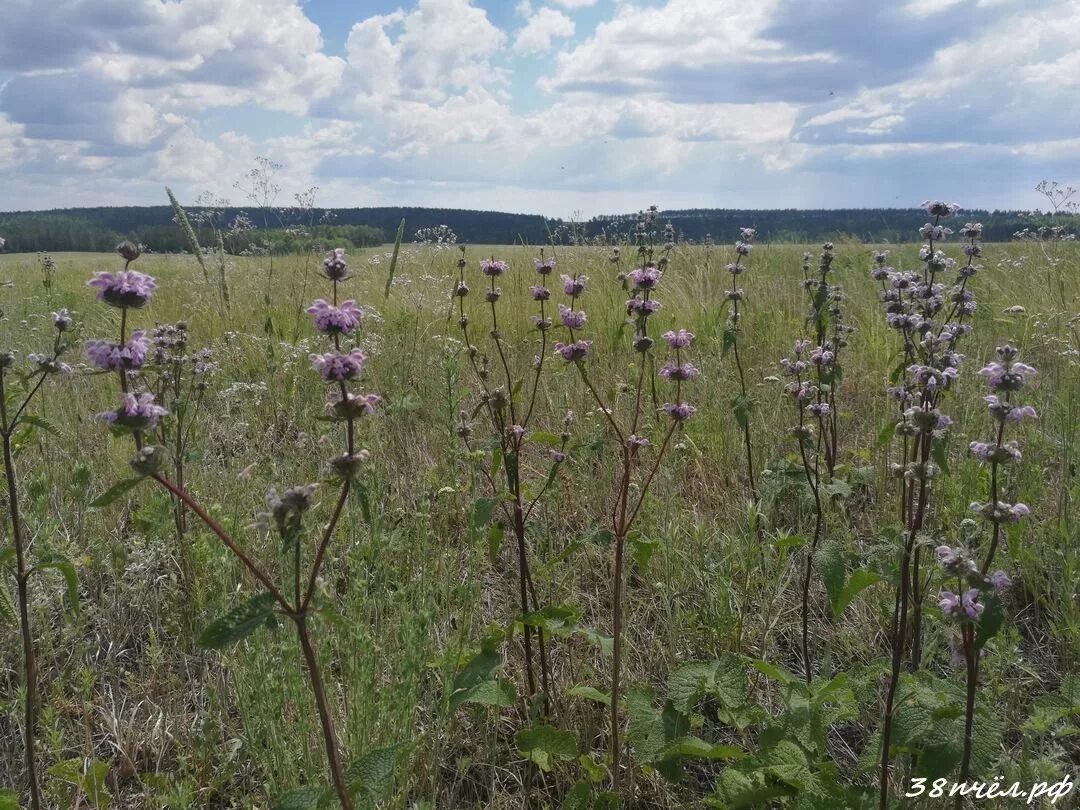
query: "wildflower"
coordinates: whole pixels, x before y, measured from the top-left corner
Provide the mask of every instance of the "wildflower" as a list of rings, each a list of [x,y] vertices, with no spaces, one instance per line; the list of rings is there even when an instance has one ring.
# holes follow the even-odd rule
[[[359,325],[362,315],[362,311],[353,300],[347,300],[338,306],[332,305],[320,298],[314,301],[305,311],[312,316],[316,330],[329,334],[347,334]]]
[[[116,246],[116,250],[119,255],[129,263],[139,258],[143,251],[143,245],[134,243],[125,240]]]
[[[465,282],[460,280],[455,283],[454,292],[453,291],[454,296],[462,298],[468,296],[470,290]]]
[[[998,422],[1016,423],[1026,418],[1037,418],[1037,411],[1031,405],[1019,406],[1000,400],[996,395],[989,395],[983,398],[988,404],[990,414]]]
[[[1021,454],[1017,441],[1010,441],[1003,445],[981,442],[970,442],[969,447],[969,453],[984,462],[1007,463],[1021,460]]]
[[[501,297],[501,288],[495,287],[497,288],[492,288],[485,291],[485,300],[489,303],[497,303]]]
[[[647,317],[657,311],[661,308],[661,302],[655,299],[631,298],[626,301],[626,308],[628,314],[640,317]]]
[[[344,248],[336,248],[328,253],[323,261],[323,273],[330,281],[339,281],[344,280],[347,276],[347,265],[345,261],[345,252]]]
[[[164,448],[151,445],[147,445],[138,450],[135,455],[129,462],[129,466],[137,475],[145,477],[156,475],[162,469],[168,453]]]
[[[354,478],[358,475],[370,455],[366,449],[353,454],[345,453],[334,458],[329,463],[329,468],[333,477],[340,480],[346,480]]]
[[[569,296],[578,296],[584,293],[586,283],[589,277],[582,275],[571,277],[565,274],[561,276],[564,293]]]
[[[347,391],[344,397],[339,396],[327,404],[327,408],[334,417],[341,419],[357,418],[373,414],[377,403],[382,399],[376,394],[354,394]]]
[[[635,434],[631,434],[626,441],[628,447],[632,450],[647,446],[651,443],[648,438],[639,436]]]
[[[294,536],[299,527],[300,516],[312,506],[312,497],[317,489],[318,484],[308,484],[287,489],[279,496],[274,488],[270,489],[266,497],[266,504],[282,537],[287,538]]]
[[[555,353],[567,362],[576,362],[584,359],[592,342],[585,340],[577,340],[572,343],[566,344],[557,341],[554,345]]]
[[[661,275],[657,267],[649,265],[634,269],[627,274],[629,279],[636,289],[645,290],[653,289],[659,281]]]
[[[506,273],[508,266],[507,262],[499,260],[491,259],[485,259],[480,261],[480,268],[484,275],[491,277],[499,277]]]
[[[150,276],[133,270],[124,270],[116,273],[104,272],[96,272],[87,285],[98,289],[97,299],[118,308],[141,308],[147,303],[156,287],[156,281]]]
[[[922,203],[921,207],[931,216],[946,217],[956,213],[960,210],[960,206],[954,203],[949,203],[941,201],[935,201],[927,200]]]
[[[673,381],[686,381],[694,378],[699,375],[699,370],[689,362],[678,365],[669,363],[664,365],[658,372],[660,376]]]
[[[548,275],[552,273],[556,265],[556,260],[553,258],[548,258],[544,259],[534,258],[533,261],[536,272],[542,275]]]
[[[547,301],[550,297],[550,290],[542,285],[531,285],[529,289],[532,295],[533,301]]]
[[[965,577],[977,570],[976,564],[962,548],[942,545],[935,548],[935,555],[939,563],[948,574],[959,577]]]
[[[694,334],[684,329],[680,329],[678,332],[672,331],[665,332],[662,337],[669,347],[677,349],[685,348],[690,346],[694,338]]]
[[[581,310],[575,311],[561,304],[559,306],[559,314],[563,325],[570,329],[580,329],[586,324],[586,313]]]
[[[73,371],[68,364],[59,361],[57,357],[49,355],[34,353],[27,356],[28,361],[35,367],[35,371],[44,374],[52,374],[56,373],[65,374],[69,374]]]
[[[132,393],[124,393],[121,397],[121,403],[118,409],[98,414],[96,418],[116,427],[133,430],[152,429],[156,427],[159,418],[168,414],[166,409],[154,403],[154,396],[149,393],[136,394]]]
[[[974,620],[978,619],[984,609],[984,605],[977,601],[980,595],[978,589],[972,588],[959,595],[955,594],[949,591],[941,591],[938,604],[946,618]]]
[[[739,241],[735,243],[735,252],[740,256],[748,256],[753,248],[752,244],[744,241]]]
[[[672,419],[679,422],[690,419],[696,411],[695,407],[687,403],[666,403],[661,407],[667,415]]]
[[[100,369],[107,371],[118,371],[139,369],[144,363],[150,348],[150,342],[144,330],[134,330],[129,340],[122,347],[113,341],[97,340],[90,340],[86,342],[85,351],[87,357],[91,364]]]
[[[549,452],[549,456],[554,463],[559,464],[563,463],[567,457],[564,451],[553,449]]]
[[[986,579],[992,590],[999,593],[1005,590],[1011,586],[1012,580],[1005,571],[997,570]]]
[[[365,354],[359,349],[354,349],[347,354],[340,354],[332,352],[310,355],[312,365],[326,382],[351,380],[361,374],[363,362],[366,358]]]
[[[73,319],[67,309],[61,309],[52,313],[54,326],[58,332],[62,332],[69,331],[73,325]]]

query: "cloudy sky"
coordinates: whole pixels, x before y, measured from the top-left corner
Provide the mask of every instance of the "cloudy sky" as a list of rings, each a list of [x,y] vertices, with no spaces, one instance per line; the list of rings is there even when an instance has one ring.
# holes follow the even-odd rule
[[[638,209],[654,202],[664,207],[772,207],[910,206],[928,197],[951,198],[970,207],[1035,207],[1041,200],[1031,189],[1041,179],[1080,180],[1080,4],[1074,0],[363,0],[56,0],[46,15],[40,0],[3,0],[0,27],[0,210],[107,204],[162,204],[167,183],[188,203],[203,190],[241,202],[233,184],[260,154],[281,162],[282,196],[317,184],[319,205],[412,204],[585,215]]]

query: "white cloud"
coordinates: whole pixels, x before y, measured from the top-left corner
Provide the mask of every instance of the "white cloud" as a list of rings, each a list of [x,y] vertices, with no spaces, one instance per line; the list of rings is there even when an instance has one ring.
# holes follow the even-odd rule
[[[597,0],[550,0],[555,4],[568,9],[579,9],[592,6],[596,4]]]
[[[575,31],[575,23],[571,18],[559,11],[549,8],[541,8],[528,19],[526,25],[519,30],[515,38],[514,47],[515,52],[526,53],[541,53],[552,49],[554,39],[572,37]]]

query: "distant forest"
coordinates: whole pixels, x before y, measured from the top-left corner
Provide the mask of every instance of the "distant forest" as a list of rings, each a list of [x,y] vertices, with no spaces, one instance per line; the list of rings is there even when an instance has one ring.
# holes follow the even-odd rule
[[[221,232],[227,252],[271,251],[277,253],[321,249],[329,245],[368,247],[392,241],[402,218],[406,220],[405,241],[441,238],[476,244],[625,243],[638,214],[602,216],[578,222],[532,215],[485,211],[411,207],[287,209],[230,208],[212,209],[194,207],[187,209],[203,246],[213,246]],[[678,241],[700,243],[708,238],[717,243],[731,242],[741,226],[756,227],[760,241],[798,243],[853,240],[871,244],[911,242],[918,238],[917,228],[927,217],[921,209],[738,210],[730,209],[660,210],[658,225],[672,224]],[[110,251],[120,240],[131,239],[156,252],[180,252],[189,249],[169,206],[60,208],[48,211],[0,213],[0,235],[8,252]],[[982,221],[986,241],[1009,241],[1019,232],[1057,227],[1074,234],[1080,221],[1076,215],[1033,212],[972,210],[959,213],[958,222]]]

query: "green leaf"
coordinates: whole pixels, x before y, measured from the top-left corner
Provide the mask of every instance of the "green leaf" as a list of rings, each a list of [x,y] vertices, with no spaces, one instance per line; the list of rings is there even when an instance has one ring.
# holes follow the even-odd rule
[[[725,329],[722,336],[721,358],[725,357],[731,349],[735,347],[737,340],[737,331],[730,329]]]
[[[897,423],[895,421],[891,421],[884,426],[877,434],[876,448],[880,449],[890,443],[895,433]]]
[[[18,795],[15,791],[7,789],[0,789],[0,810],[20,810]]]
[[[597,646],[603,655],[612,655],[614,646],[614,639],[601,633],[593,628],[583,627],[578,627],[575,632]]]
[[[768,774],[797,789],[804,789],[814,780],[806,754],[797,744],[783,738],[769,751],[765,755],[765,770]]]
[[[560,436],[549,432],[537,431],[533,431],[528,437],[531,441],[557,448],[562,446],[562,440]]]
[[[18,620],[15,606],[10,595],[6,581],[0,578],[0,627],[13,627],[18,624]],[[2,810],[2,804],[0,804],[0,810]]]
[[[747,755],[736,746],[728,745],[714,745],[694,736],[687,736],[676,740],[664,750],[664,756],[676,756],[710,760],[727,759],[741,759]]]
[[[497,558],[502,546],[504,535],[504,528],[502,522],[496,520],[488,527],[487,538],[489,559],[493,561]]]
[[[974,645],[976,650],[981,650],[989,640],[997,635],[1004,623],[1005,616],[1002,602],[1000,598],[991,593],[987,597],[983,611],[977,623]]]
[[[655,552],[659,547],[659,543],[640,536],[630,537],[631,551],[631,555],[637,567],[640,571],[644,571]]]
[[[399,759],[406,746],[402,743],[371,750],[347,767],[345,775],[349,791],[352,795],[361,797],[365,802],[373,804],[384,797],[393,786],[394,773]]]
[[[681,665],[670,673],[667,684],[668,698],[680,712],[690,712],[705,695],[714,696],[724,707],[735,707],[745,702],[746,695],[745,670],[741,661],[735,655],[725,655],[721,660],[708,662],[693,662]]]
[[[489,682],[494,683],[493,674],[503,665],[502,656],[494,650],[483,650],[471,659],[456,677],[450,689],[449,696],[450,709],[453,710],[464,703],[469,702],[474,690]],[[478,693],[483,697],[490,696],[492,687],[488,686],[483,686]]]
[[[69,609],[77,613],[79,608],[78,576],[73,563],[63,555],[53,553],[43,555],[36,565],[36,569],[50,569],[58,571],[64,578],[67,592],[67,600]]]
[[[121,480],[96,498],[89,504],[93,508],[101,508],[114,502],[136,486],[144,479],[140,477]]]
[[[561,730],[549,725],[543,724],[519,731],[515,736],[515,741],[518,751],[527,759],[535,763],[544,771],[550,771],[552,758],[567,760],[577,759],[579,753],[577,739],[573,732]]]
[[[931,441],[931,454],[934,462],[943,474],[949,475],[948,454],[948,436],[934,436]]]
[[[737,393],[731,399],[730,404],[736,421],[740,428],[745,431],[748,427],[748,417],[750,406],[748,398],[741,393]]]
[[[49,775],[71,784],[91,805],[99,810],[108,810],[111,804],[112,798],[105,785],[109,770],[109,764],[98,760],[85,760],[80,757],[59,762],[48,769]]]
[[[280,796],[274,806],[274,810],[317,810],[327,794],[323,791],[313,786],[303,786],[288,791]]]
[[[453,708],[465,704],[473,704],[506,707],[512,706],[517,701],[517,694],[515,686],[511,681],[503,679],[493,679],[480,682],[465,692],[455,696]]]
[[[867,588],[881,581],[882,577],[876,573],[862,568],[853,572],[836,599],[832,604],[832,610],[834,618],[839,618],[843,611],[854,599],[860,593]]]
[[[814,566],[825,587],[830,603],[835,606],[839,599],[845,585],[846,573],[844,557],[839,543],[829,541],[819,546],[814,556]]]
[[[206,649],[224,649],[242,640],[262,626],[272,621],[274,617],[273,610],[276,599],[269,593],[260,593],[250,598],[210,624],[199,636],[197,644]]]
[[[482,497],[474,500],[470,512],[470,534],[473,545],[479,537],[481,531],[490,521],[497,504],[496,499],[488,497]]]
[[[61,437],[61,433],[58,427],[53,423],[42,417],[31,414],[27,414],[19,418],[21,422],[36,427],[56,437]]]
[[[396,237],[388,272],[388,276],[384,292],[384,298],[388,298],[390,293],[395,273],[405,227],[405,219],[402,217],[397,232]]]
[[[753,660],[750,663],[754,668],[769,678],[778,682],[786,684],[792,684],[800,681],[796,676],[785,669],[762,660]]]
[[[589,810],[591,805],[591,785],[587,782],[578,782],[571,787],[565,795],[561,806],[561,810]]]
[[[565,693],[570,696],[585,699],[592,700],[610,707],[610,695],[607,694],[593,687],[585,685],[579,685],[569,688]]]

